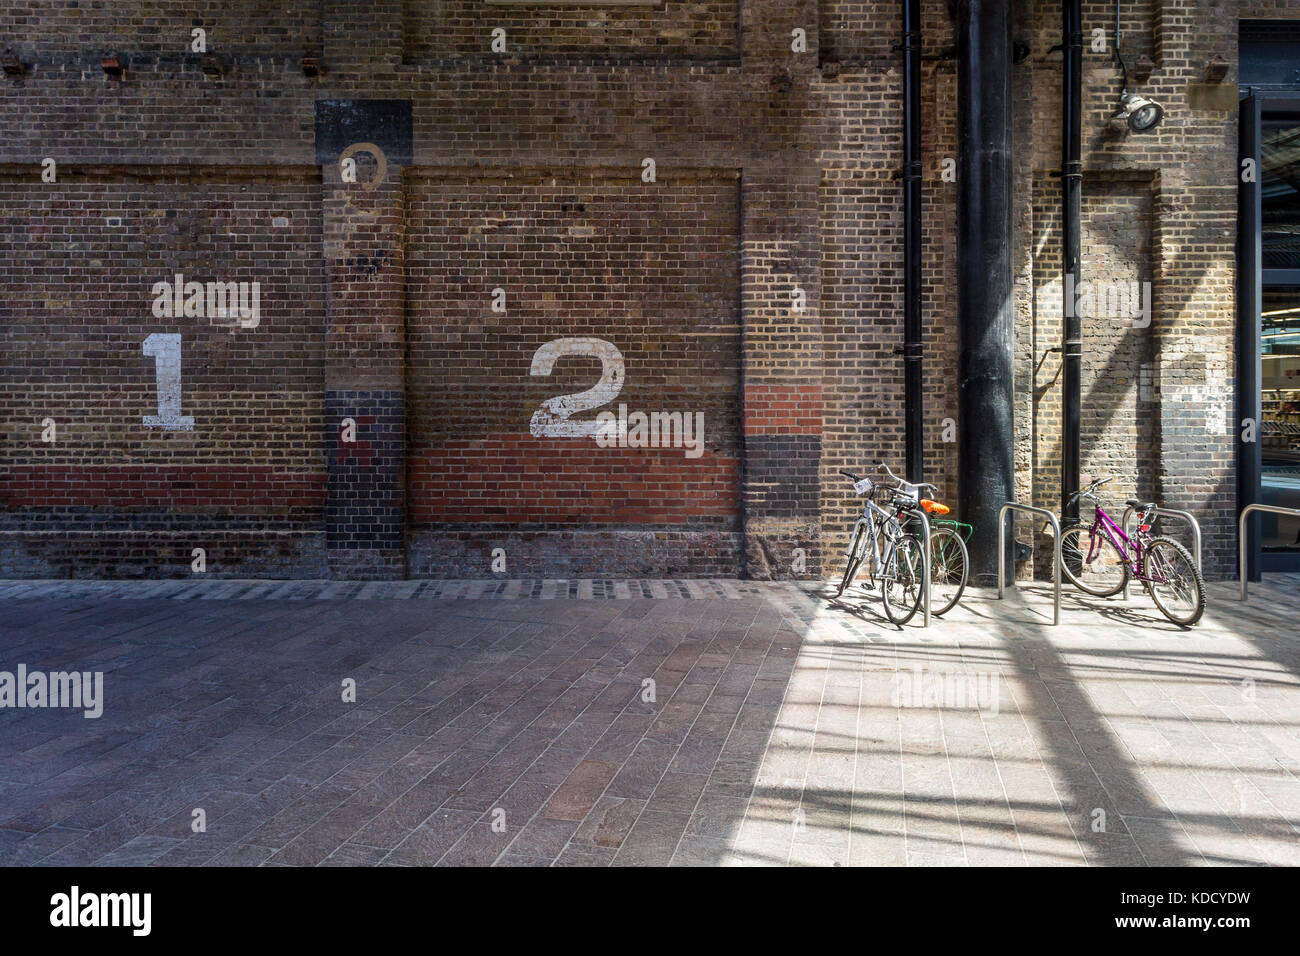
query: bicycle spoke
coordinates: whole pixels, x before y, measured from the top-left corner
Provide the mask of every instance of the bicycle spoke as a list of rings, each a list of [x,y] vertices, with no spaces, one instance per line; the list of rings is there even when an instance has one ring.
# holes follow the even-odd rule
[[[1121,554],[1111,540],[1103,534],[1094,534],[1087,526],[1073,526],[1062,531],[1061,563],[1064,574],[1077,587],[1087,593],[1103,597],[1119,593],[1122,589],[1128,573],[1128,557]]]
[[[941,615],[952,609],[959,602],[967,583],[968,563],[965,545],[954,529],[941,526],[932,533],[930,570],[931,582],[931,614]]]

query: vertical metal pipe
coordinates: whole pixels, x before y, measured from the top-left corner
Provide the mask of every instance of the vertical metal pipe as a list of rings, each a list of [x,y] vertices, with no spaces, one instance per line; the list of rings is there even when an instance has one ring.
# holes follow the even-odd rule
[[[960,342],[958,377],[961,421],[958,438],[961,467],[960,502],[962,518],[976,528],[969,545],[973,584],[992,585],[996,580],[999,544],[997,526],[999,508],[1014,497],[1014,409],[1012,245],[1012,80],[1011,0],[960,0],[958,86],[959,187],[958,216],[958,318]]]
[[[1062,81],[1063,111],[1062,144],[1062,221],[1063,297],[1062,355],[1063,365],[1061,498],[1062,518],[1066,524],[1077,522],[1079,513],[1078,499],[1070,500],[1080,483],[1081,370],[1082,344],[1081,320],[1077,309],[1081,246],[1080,227],[1082,170],[1081,157],[1082,120],[1081,105],[1082,31],[1080,0],[1063,0],[1063,42],[1064,60]]]
[[[921,0],[903,0],[904,114],[904,340],[903,348],[905,396],[905,477],[912,482],[924,482],[924,414],[922,370],[923,329],[922,324],[922,193],[921,146]]]

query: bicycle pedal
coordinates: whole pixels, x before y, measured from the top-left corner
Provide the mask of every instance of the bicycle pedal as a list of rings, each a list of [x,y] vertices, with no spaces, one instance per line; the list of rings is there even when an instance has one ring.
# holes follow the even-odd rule
[[[874,582],[862,582],[861,587],[866,590],[874,590],[875,586]]]

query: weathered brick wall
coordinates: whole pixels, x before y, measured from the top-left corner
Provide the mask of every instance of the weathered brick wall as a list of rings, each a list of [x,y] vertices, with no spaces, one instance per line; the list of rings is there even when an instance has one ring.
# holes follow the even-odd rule
[[[685,567],[731,574],[739,572],[740,371],[739,280],[737,265],[739,188],[735,172],[673,169],[646,184],[637,169],[580,174],[569,170],[516,171],[508,178],[479,171],[415,171],[407,184],[407,326],[411,567],[413,574],[486,574],[494,546],[507,548],[507,569],[529,574],[555,568],[559,552],[570,551],[563,565],[574,573],[664,574]],[[622,386],[602,409],[685,414],[704,425],[702,447],[596,447],[590,437],[534,436],[529,423],[542,402],[592,388],[602,376],[602,361],[593,354],[563,354],[546,375],[529,374],[536,352],[549,343],[575,338],[607,341],[622,356]],[[673,547],[643,548],[638,540],[599,532],[673,530]],[[582,548],[573,547],[574,531],[588,531]]]
[[[0,500],[4,506],[5,542],[3,574],[189,574],[192,547],[203,547],[216,567],[280,573],[319,573],[317,553],[325,474],[321,449],[322,373],[319,175],[316,170],[107,168],[65,170],[55,188],[14,169],[0,178],[0,255],[4,261],[4,385],[1,391]],[[155,314],[154,283],[174,281],[179,272],[187,282],[259,282],[257,324],[209,314],[161,318]],[[154,359],[143,351],[147,336],[158,332],[180,334],[181,413],[194,419],[191,431],[144,426],[144,416],[157,415],[160,387]]]
[[[862,506],[839,469],[870,473],[881,460],[901,474],[904,460],[904,389],[900,350],[903,336],[902,130],[901,3],[828,2],[821,5],[821,54],[825,75],[823,116],[827,131],[820,158],[823,171],[821,196],[825,430],[821,475],[824,549],[833,564],[847,543],[847,533]],[[924,480],[938,485],[937,497],[956,506],[957,490],[955,367],[957,363],[954,227],[957,195],[955,181],[943,177],[943,162],[956,159],[956,91],[952,25],[943,4],[923,8],[922,114],[923,268],[922,310],[926,361],[922,370],[926,443]]]
[[[446,0],[440,3],[408,3],[403,7],[404,57],[408,64],[459,57],[486,57],[492,54],[493,30],[504,30],[505,53],[517,58],[543,58],[581,56],[613,60],[640,59],[719,59],[738,55],[740,4],[735,0],[668,0],[648,5],[523,5],[477,0]]]
[[[209,574],[370,576],[488,574],[492,547],[506,547],[508,573],[817,575],[834,564],[854,502],[836,470],[902,459],[900,4],[838,0],[674,2],[647,7],[498,5],[467,0],[326,0],[319,4],[133,2],[94,4],[10,2],[0,13],[0,47],[13,47],[27,74],[0,84],[0,574],[188,574],[191,547],[207,548]],[[1168,110],[1158,135],[1124,136],[1109,121],[1119,84],[1109,53],[1085,56],[1084,257],[1097,276],[1152,279],[1155,314],[1148,330],[1085,322],[1084,470],[1124,470],[1137,490],[1204,516],[1208,567],[1221,573],[1231,561],[1235,113],[1190,96],[1210,55],[1236,60],[1236,5],[1180,0],[1125,7],[1125,51],[1156,63],[1145,90]],[[1017,483],[1023,497],[1055,507],[1059,494],[1059,280],[1059,61],[1060,5],[1020,0],[1014,33],[1029,51],[1017,68]],[[944,420],[956,422],[956,183],[942,177],[943,160],[957,158],[954,35],[947,2],[923,6],[927,477],[955,502],[960,471]],[[615,405],[705,412],[706,453],[690,460],[677,449],[597,449],[591,439],[534,438],[528,422],[541,401],[591,386],[597,361],[563,357],[548,378],[527,374],[542,343],[575,334],[611,340],[626,358],[626,381]],[[340,181],[338,164],[313,154],[316,100],[409,99],[414,149],[374,188]],[[246,331],[152,317],[148,286],[175,273],[262,283],[262,325]],[[152,362],[139,349],[149,332],[182,333],[184,411],[197,419],[194,433],[142,428],[156,405]],[[223,74],[206,78],[189,31],[201,25]],[[1087,3],[1083,26],[1113,32],[1113,4]],[[123,80],[106,79],[98,60],[114,53],[128,66]],[[1241,15],[1297,16],[1282,0]],[[40,442],[43,418],[57,419],[59,442]],[[59,161],[58,183],[41,182],[43,158]],[[491,288],[506,288],[507,312],[491,312]],[[657,182],[640,181],[642,158],[656,159]],[[303,75],[302,56],[320,58],[320,79]],[[791,51],[792,29],[806,30],[807,53]],[[496,26],[506,29],[506,53],[489,48]],[[356,442],[341,441],[343,419],[356,421]]]
[[[1167,112],[1158,132],[1138,136],[1113,121],[1122,77],[1114,58],[1114,4],[1084,4],[1082,279],[1093,282],[1151,281],[1152,320],[1149,328],[1135,328],[1126,316],[1085,316],[1081,477],[1085,481],[1115,472],[1123,479],[1106,487],[1108,510],[1122,512],[1124,499],[1133,494],[1197,513],[1205,537],[1206,571],[1211,577],[1230,573],[1234,563],[1235,449],[1230,418],[1234,399],[1236,187],[1236,6],[1200,1],[1124,6],[1122,48],[1131,68],[1140,55],[1151,59],[1151,75],[1144,81],[1130,77],[1130,88],[1160,102]],[[1061,312],[1060,205],[1060,61],[1045,52],[1061,39],[1059,10],[1040,5],[1024,30],[1031,51],[1024,88],[1033,102],[1033,123],[1016,144],[1033,155],[1034,189],[1017,200],[1032,205],[1033,227],[1019,280],[1033,288],[1032,299],[1022,298],[1016,345],[1032,372],[1033,429],[1019,438],[1033,452],[1019,458],[1022,489],[1032,488],[1034,504],[1055,509],[1060,505],[1061,366],[1059,353]],[[1204,68],[1216,54],[1233,64],[1219,91],[1205,89]],[[1090,47],[1096,30],[1104,30],[1105,51]],[[1046,552],[1040,550],[1039,571],[1047,569]]]
[[[297,53],[319,46],[321,37],[320,4],[273,2],[265,0],[138,0],[128,3],[81,0],[7,0],[0,12],[0,32],[4,45],[26,53],[84,54],[87,63],[98,69],[98,57],[126,51],[167,55],[189,50],[195,28],[203,29],[208,48],[215,51],[277,51]]]

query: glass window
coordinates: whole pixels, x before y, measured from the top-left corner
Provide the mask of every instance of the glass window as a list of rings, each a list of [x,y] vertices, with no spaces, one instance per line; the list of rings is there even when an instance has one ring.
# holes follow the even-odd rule
[[[1283,121],[1265,119],[1262,125],[1262,137],[1260,157],[1261,175],[1263,269],[1300,269],[1300,122],[1290,119]]]
[[[1263,290],[1263,306],[1261,310],[1261,409],[1260,438],[1262,455],[1262,503],[1300,509],[1300,286],[1265,286]],[[1265,514],[1262,521],[1262,543],[1265,550],[1300,550],[1300,519]]]

